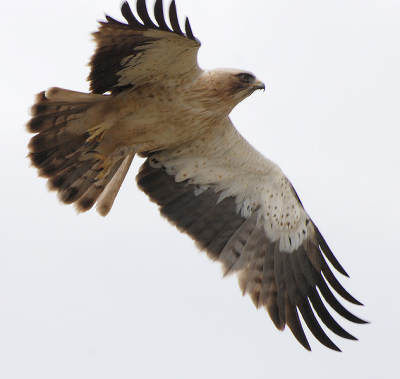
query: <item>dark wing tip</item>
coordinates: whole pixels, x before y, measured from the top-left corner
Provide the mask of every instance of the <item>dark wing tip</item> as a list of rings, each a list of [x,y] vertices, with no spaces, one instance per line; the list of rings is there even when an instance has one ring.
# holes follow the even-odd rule
[[[356,305],[364,305],[356,299],[346,291],[333,274],[329,267],[325,261],[323,261],[322,264],[322,272],[325,278],[331,286],[341,297],[350,302]]]
[[[174,0],[173,0],[170,5],[169,10],[169,14],[170,22],[174,32],[179,35],[184,35],[180,27],[178,19],[176,5]]]
[[[341,352],[341,351],[326,334],[320,325],[315,316],[312,310],[308,301],[306,302],[301,302],[298,306],[301,314],[308,328],[317,340],[323,345],[327,347],[332,350],[336,351]]]
[[[139,22],[135,17],[133,14],[128,2],[124,2],[121,8],[121,13],[128,23],[128,25],[132,27],[133,28],[138,28],[143,29],[144,27],[144,25]]]
[[[303,328],[300,321],[297,309],[297,307],[293,306],[288,302],[286,309],[286,320],[287,324],[293,335],[296,339],[306,350],[311,351],[310,345],[307,339]]]
[[[157,29],[177,34],[181,36],[184,36],[196,42],[200,45],[200,41],[194,36],[188,18],[186,18],[185,25],[185,35],[182,31],[179,24],[175,0],[172,0],[169,9],[169,21],[172,29],[167,25],[163,10],[163,0],[156,0],[154,7],[154,16],[157,24],[154,23],[151,18],[147,9],[146,0],[137,0],[137,13],[140,18],[140,21],[135,17],[127,1],[125,1],[121,8],[121,13],[128,23],[129,26],[135,29]],[[125,25],[109,16],[105,15],[108,23],[116,25]]]
[[[336,258],[329,247],[322,235],[314,223],[314,227],[317,234],[317,237],[320,248],[329,261],[333,266],[338,271],[343,275],[347,277],[350,277],[347,273]]]
[[[186,17],[185,23],[185,27],[186,35],[188,38],[193,40],[200,44],[200,42],[193,34],[188,17]]]
[[[344,338],[351,340],[357,340],[357,338],[352,335],[342,328],[334,319],[326,308],[318,294],[315,288],[309,293],[309,299],[314,309],[321,320],[327,327],[337,335]]]
[[[354,323],[361,324],[367,323],[361,319],[354,315],[345,308],[343,306],[336,298],[331,291],[322,276],[320,276],[317,285],[321,294],[326,301],[331,307],[333,309],[340,315],[346,319]]]
[[[105,17],[108,23],[110,24],[126,26],[126,24],[122,23],[107,15],[105,15]],[[107,24],[104,22],[100,22],[101,25]],[[129,5],[128,6],[129,8]]]
[[[163,10],[163,1],[161,0],[157,0],[154,7],[154,13],[155,17],[160,29],[166,31],[172,32],[172,31],[168,26],[166,23]]]
[[[151,19],[148,12],[146,4],[146,0],[138,0],[137,3],[137,11],[139,16],[143,22],[145,26],[146,27],[152,29],[158,29],[158,26],[155,25]]]

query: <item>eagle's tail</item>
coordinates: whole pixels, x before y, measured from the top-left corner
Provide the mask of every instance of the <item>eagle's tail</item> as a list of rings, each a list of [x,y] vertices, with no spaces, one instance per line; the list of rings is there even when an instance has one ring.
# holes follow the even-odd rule
[[[29,157],[32,163],[38,170],[38,175],[48,179],[49,189],[58,191],[58,196],[61,201],[67,204],[74,203],[78,212],[84,212],[88,210],[97,202],[97,209],[101,215],[105,216],[110,210],[116,196],[132,161],[134,154],[129,152],[119,154],[117,159],[101,155],[96,149],[102,138],[102,134],[97,132],[102,121],[99,117],[98,107],[103,103],[108,100],[108,96],[93,94],[88,94],[56,88],[52,88],[47,91],[38,94],[31,109],[32,118],[26,125],[29,132],[38,134],[31,138],[29,145]]]

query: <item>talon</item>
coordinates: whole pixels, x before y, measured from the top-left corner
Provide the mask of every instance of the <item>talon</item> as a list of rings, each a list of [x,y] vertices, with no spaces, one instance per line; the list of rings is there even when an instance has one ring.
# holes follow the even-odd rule
[[[86,148],[90,146],[91,145],[91,141],[86,140],[83,146],[83,148]],[[99,141],[95,141],[92,147],[92,149],[93,149],[97,148],[100,142]]]
[[[86,140],[86,145],[94,140],[95,140],[96,146],[101,142],[104,137],[106,130],[106,128],[100,124],[101,125],[97,125],[94,127],[89,129],[88,131],[90,135]]]
[[[96,171],[99,171],[99,173],[96,177],[95,180],[97,181],[103,178],[107,175],[108,175],[111,169],[113,164],[112,163],[108,158],[103,156],[103,155],[96,153],[94,154],[94,158],[99,160],[100,162],[99,166],[97,167]]]

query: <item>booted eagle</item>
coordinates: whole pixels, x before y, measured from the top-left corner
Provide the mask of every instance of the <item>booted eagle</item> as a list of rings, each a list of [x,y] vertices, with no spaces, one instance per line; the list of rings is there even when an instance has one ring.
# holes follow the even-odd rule
[[[169,25],[164,16],[162,0],[156,0],[154,11],[155,24],[150,17],[144,0],[137,0],[138,20],[133,14],[127,2],[122,5],[122,14],[128,23],[122,23],[108,16],[94,35],[96,50],[90,62],[90,94],[53,87],[38,94],[31,111],[32,117],[27,124],[28,131],[35,134],[29,142],[29,156],[39,175],[48,179],[49,189],[57,191],[61,202],[75,205],[78,212],[85,212],[95,205],[102,217],[108,214],[136,153],[147,158],[136,177],[138,185],[159,207],[161,213],[180,230],[186,232],[209,257],[222,263],[224,275],[236,273],[243,294],[249,294],[256,307],[264,307],[277,328],[282,331],[286,324],[305,349],[310,349],[299,316],[299,311],[305,323],[317,340],[331,349],[340,350],[325,333],[315,315],[335,334],[348,339],[355,339],[336,322],[323,303],[322,298],[341,316],[355,323],[364,322],[344,308],[335,297],[331,288],[350,303],[361,304],[340,285],[326,261],[343,275],[347,274],[332,253],[321,234],[304,209],[294,189],[279,167],[256,151],[236,130],[228,116],[234,107],[257,90],[264,89],[264,84],[250,72],[233,69],[202,70],[197,64],[197,54],[200,44],[186,19],[185,32],[180,28],[174,0],[169,6]]]

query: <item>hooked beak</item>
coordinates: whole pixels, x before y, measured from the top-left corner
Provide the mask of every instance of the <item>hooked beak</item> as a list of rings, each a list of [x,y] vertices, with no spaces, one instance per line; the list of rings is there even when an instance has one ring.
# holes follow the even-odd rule
[[[254,90],[261,90],[265,91],[265,84],[259,80],[258,79],[257,83],[256,83],[252,86],[256,89]]]

